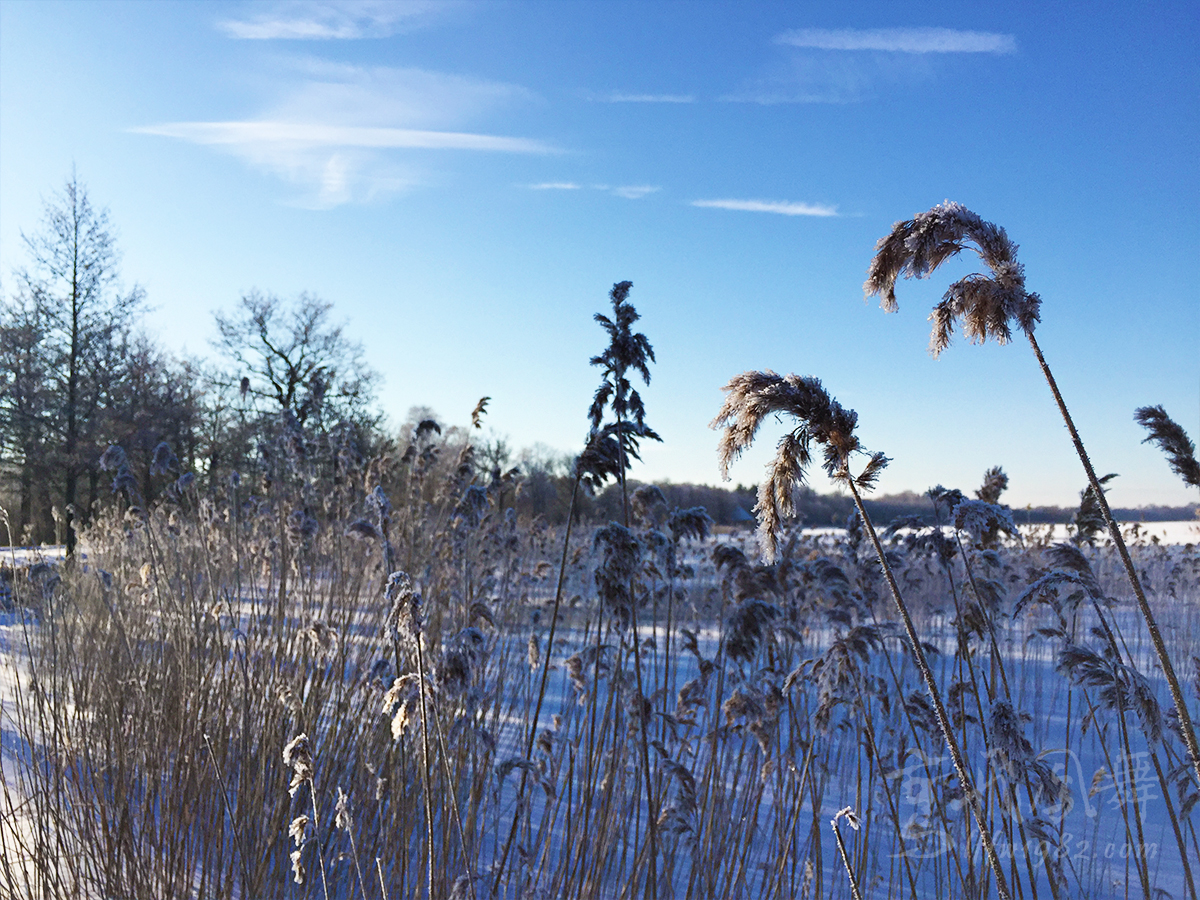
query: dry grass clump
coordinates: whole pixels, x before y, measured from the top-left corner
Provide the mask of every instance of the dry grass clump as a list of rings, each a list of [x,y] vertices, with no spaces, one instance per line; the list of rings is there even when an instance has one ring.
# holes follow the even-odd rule
[[[803,481],[804,471],[811,458],[810,443],[815,441],[823,446],[825,471],[832,479],[848,487],[854,499],[863,526],[875,550],[914,659],[932,703],[932,711],[945,742],[967,804],[975,822],[1002,900],[1011,897],[1003,867],[992,840],[981,800],[944,705],[941,692],[892,569],[861,499],[860,490],[872,487],[889,460],[881,453],[872,454],[859,476],[850,475],[851,454],[865,453],[854,431],[858,417],[827,394],[817,378],[780,377],[772,373],[749,372],[734,378],[726,387],[727,399],[713,426],[727,425],[719,448],[723,470],[727,470],[730,459],[749,445],[763,417],[774,412],[787,412],[797,423],[796,429],[780,441],[774,461],[759,492],[760,532],[765,531],[765,544],[772,556],[776,547],[775,534],[781,527],[778,507],[789,505],[792,490]],[[971,503],[991,507],[982,501],[964,501],[956,507],[956,529],[963,531],[967,520],[977,520],[981,515]],[[847,865],[853,892],[858,897],[858,889]],[[841,836],[834,819],[834,829],[842,850]]]
[[[26,616],[31,676],[6,715],[31,744],[4,769],[7,802],[33,810],[21,851],[33,864],[16,867],[17,847],[6,846],[5,876],[17,896],[362,896],[614,896],[645,888],[648,842],[641,734],[646,726],[656,807],[660,896],[852,896],[829,819],[850,804],[861,827],[840,829],[847,862],[862,896],[975,897],[996,879],[966,827],[971,815],[910,644],[892,619],[883,572],[866,538],[817,539],[784,532],[773,564],[756,563],[753,543],[706,542],[702,555],[651,513],[592,550],[592,535],[569,546],[565,573],[557,631],[549,638],[557,577],[545,567],[546,534],[509,523],[494,505],[416,576],[392,579],[392,603],[385,599],[382,539],[347,536],[342,523],[321,522],[308,547],[296,544],[285,620],[277,620],[277,519],[259,501],[231,503],[195,499],[109,523],[89,539],[95,569],[39,570],[14,582]],[[989,550],[975,533],[925,524],[878,538],[905,596],[1014,895],[1104,895],[1115,878],[1190,897],[1197,793],[1179,776],[1186,752],[1170,721],[1149,702],[1160,688],[1142,673],[1148,641],[1118,594],[1120,569],[1103,546],[1024,548],[1003,537]],[[1196,632],[1200,577],[1196,550],[1143,545],[1132,550],[1179,615],[1178,640]],[[601,598],[600,569],[641,617],[642,691],[637,688],[628,610]],[[369,492],[360,486],[343,524],[369,517]],[[1106,844],[1154,849],[1105,860]],[[664,633],[668,596],[674,597],[670,655]],[[499,862],[515,815],[517,825],[502,876]],[[389,531],[403,530],[404,507],[393,507]],[[1100,841],[1101,854],[1081,851],[1081,841]]]

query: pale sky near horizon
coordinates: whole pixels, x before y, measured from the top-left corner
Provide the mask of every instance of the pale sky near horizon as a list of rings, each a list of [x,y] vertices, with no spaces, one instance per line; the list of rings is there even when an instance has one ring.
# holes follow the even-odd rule
[[[577,452],[598,373],[587,364],[605,339],[591,315],[607,310],[608,288],[626,278],[657,358],[644,400],[664,444],[648,446],[634,478],[719,483],[711,421],[732,374],[761,368],[820,377],[837,400],[859,412],[862,442],[893,457],[879,492],[922,491],[937,483],[973,491],[986,467],[1005,466],[1011,504],[1075,504],[1085,478],[1027,343],[974,347],[960,339],[935,362],[927,353],[929,309],[974,260],[963,257],[924,282],[901,282],[895,316],[862,299],[862,284],[875,244],[892,225],[949,197],[1006,227],[1044,304],[1037,334],[1100,473],[1119,472],[1109,491],[1114,506],[1197,503],[1132,419],[1135,407],[1159,404],[1200,440],[1200,306],[1193,273],[1200,255],[1200,19],[1192,3],[1009,4],[750,2],[23,2],[0,0],[0,290],[10,291],[43,206],[75,167],[96,206],[108,207],[119,237],[124,281],[147,289],[150,331],[175,352],[210,356],[214,314],[254,288],[288,297],[308,290],[327,300],[383,378],[380,405],[398,423],[412,405],[431,406],[445,422],[465,424],[478,397],[491,395],[487,427],[511,444]],[[734,482],[756,483],[783,427],[772,425],[731,473]],[[809,479],[819,491],[831,489],[817,466]]]

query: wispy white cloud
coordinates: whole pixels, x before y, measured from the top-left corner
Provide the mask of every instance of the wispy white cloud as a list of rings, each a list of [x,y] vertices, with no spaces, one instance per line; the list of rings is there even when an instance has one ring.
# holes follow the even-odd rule
[[[791,89],[786,85],[754,85],[747,88],[722,95],[718,98],[721,102],[742,103],[750,103],[768,106],[787,104],[838,104],[858,102],[863,99],[863,92],[858,92],[834,85],[825,90],[813,90],[806,87]]]
[[[268,3],[247,4],[247,8],[255,11],[252,15],[217,22],[218,28],[233,38],[249,40],[342,40],[384,37],[423,26],[461,5],[450,0],[310,0],[306,2]]]
[[[631,185],[627,186],[619,186],[613,189],[611,193],[623,198],[632,200],[641,199],[649,194],[657,192],[661,190],[660,186],[642,185]]]
[[[612,93],[598,97],[602,102],[617,103],[651,103],[688,104],[696,102],[696,96],[689,94],[648,94]]]
[[[870,54],[866,58],[858,54],[827,54],[801,50],[792,52],[773,61],[765,77],[748,82],[739,89],[721,97],[722,101],[755,103],[766,105],[789,103],[821,103],[840,104],[858,102],[872,95],[875,83],[893,81],[901,73],[895,70],[927,67],[923,57],[897,57],[886,54]]]
[[[301,148],[335,147],[385,149],[451,149],[519,153],[550,153],[556,151],[550,145],[534,140],[472,133],[432,131],[385,127],[361,127],[274,121],[234,121],[230,122],[184,122],[134,128],[132,132],[176,138],[204,145],[230,146],[275,144]]]
[[[594,183],[586,186],[589,190],[606,193],[626,199],[636,200],[661,190],[661,186],[651,185],[628,185],[613,187],[606,184]],[[528,189],[537,190],[580,190],[585,186],[575,182],[545,182],[525,185]]]
[[[1009,54],[1016,51],[1016,39],[1010,34],[942,28],[884,28],[876,29],[797,29],[776,36],[774,43],[783,50],[765,64],[763,74],[719,98],[724,101],[756,103],[766,105],[790,103],[856,103],[874,98],[887,89],[922,86],[937,79],[939,61],[956,54]]]
[[[282,121],[318,121],[324,123],[350,125],[381,125],[426,129],[455,128],[465,122],[493,116],[496,112],[537,101],[534,93],[516,85],[409,67],[363,66],[334,62],[310,56],[287,58],[284,77],[293,76],[284,94],[271,108],[269,118]]]
[[[428,180],[420,170],[432,166],[430,153],[457,151],[516,154],[551,154],[559,149],[543,141],[465,127],[480,118],[490,117],[514,102],[528,102],[533,95],[519,87],[415,69],[352,66],[308,58],[286,60],[284,79],[286,85],[281,100],[258,116],[239,121],[189,121],[152,124],[133,129],[137,133],[172,138],[226,152],[305,189],[304,205],[327,207],[357,200],[370,200]]]
[[[799,29],[786,32],[776,38],[777,43],[803,48],[844,51],[876,51],[914,53],[986,53],[1003,54],[1016,52],[1016,39],[1010,34],[931,27],[916,28],[844,29]]]
[[[691,205],[696,207],[715,208],[739,211],[762,212],[794,216],[834,217],[838,215],[836,206],[783,201],[770,201],[750,199],[712,199],[692,201]]]

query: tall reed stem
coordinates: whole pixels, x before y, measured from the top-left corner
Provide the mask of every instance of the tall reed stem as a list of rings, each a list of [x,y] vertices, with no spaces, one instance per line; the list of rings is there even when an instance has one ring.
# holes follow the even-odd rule
[[[1051,390],[1098,503],[1112,539],[1138,603],[1139,610],[1146,623],[1157,658],[1164,673],[1179,720],[1180,731],[1188,751],[1197,780],[1200,786],[1200,747],[1186,701],[1156,620],[1144,592],[1118,525],[1113,517],[1102,487],[1050,369],[1031,330],[1025,331],[1042,372]]]
[[[863,900],[862,896],[855,878],[840,829],[837,817],[831,821],[831,826],[834,833],[835,839],[849,882],[853,900]],[[842,814],[843,813],[839,813],[839,818]]]
[[[418,679],[421,725],[422,749],[422,774],[427,836],[426,862],[427,874],[427,899],[433,900],[434,865],[433,860],[435,848],[431,785],[432,777],[430,758],[428,713],[426,703],[426,681],[422,643],[422,634],[418,632],[415,636],[416,651],[418,666]]]
[[[633,642],[635,679],[638,695],[637,702],[641,752],[648,818],[647,823],[647,836],[649,845],[647,882],[645,888],[645,898],[652,900],[657,890],[657,859],[658,855],[657,816],[653,793],[653,784],[650,763],[647,714],[645,707],[646,699],[643,684],[638,623],[637,598],[632,572],[630,578],[630,613]],[[628,462],[624,441],[622,437],[622,416],[618,409],[616,418],[618,427],[618,443],[620,454],[619,478],[622,494],[624,525],[627,530],[630,526],[630,514],[626,476]]]
[[[854,479],[846,478],[860,517],[879,560],[892,597],[903,624],[915,661],[932,701],[936,717],[949,751],[965,797],[978,826],[982,843],[991,868],[997,880],[997,890],[1000,900],[1008,900],[1012,898],[1000,859],[989,832],[985,813],[955,737],[936,682],[923,650],[908,608],[902,596],[871,520],[866,510]]]
[[[546,650],[543,656],[538,693],[526,741],[525,754],[526,761],[531,761],[542,707],[547,689],[551,657],[553,650],[565,581],[569,546],[579,489],[582,478],[582,467],[578,471],[575,478],[568,512],[556,589]],[[518,825],[528,773],[528,769],[522,769],[517,805],[492,886],[492,896],[497,894]]]

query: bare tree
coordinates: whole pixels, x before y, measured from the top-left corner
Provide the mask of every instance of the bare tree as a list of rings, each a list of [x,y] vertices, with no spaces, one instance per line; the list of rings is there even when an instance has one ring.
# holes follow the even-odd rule
[[[232,315],[216,314],[219,337],[216,346],[237,368],[226,377],[261,411],[289,412],[302,425],[322,425],[330,418],[353,421],[358,424],[374,424],[375,418],[370,410],[377,375],[362,361],[362,347],[344,336],[341,327],[330,323],[331,304],[305,292],[290,304],[275,296],[253,291],[243,296],[239,307]]]
[[[74,550],[79,477],[98,457],[103,402],[120,376],[135,315],[143,303],[143,291],[137,286],[123,293],[118,278],[119,258],[107,211],[94,209],[82,184],[73,172],[61,192],[45,203],[42,228],[31,236],[22,234],[32,265],[15,273],[23,300],[46,327],[37,351],[50,401],[45,421],[47,447],[61,482],[68,551]],[[9,322],[10,303],[5,308],[5,325]]]
[[[186,472],[194,472],[201,449],[201,424],[203,420],[202,380],[199,363],[188,360],[177,360],[165,353],[147,336],[139,334],[130,343],[124,365],[124,376],[105,399],[106,440],[120,444],[125,451],[131,471],[138,479],[143,496],[148,500],[158,495],[165,483]],[[175,468],[159,473],[162,477],[156,484],[151,476],[156,468],[162,468],[159,447],[164,442],[170,447]],[[98,499],[99,473],[94,467],[90,472],[89,503]]]
[[[46,315],[24,294],[10,300],[0,299],[0,473],[6,484],[15,486],[16,500],[15,534],[23,539],[25,534],[36,539],[36,520],[49,520],[50,513],[46,490],[49,483],[46,446],[50,429],[52,406],[45,350],[49,327]]]

